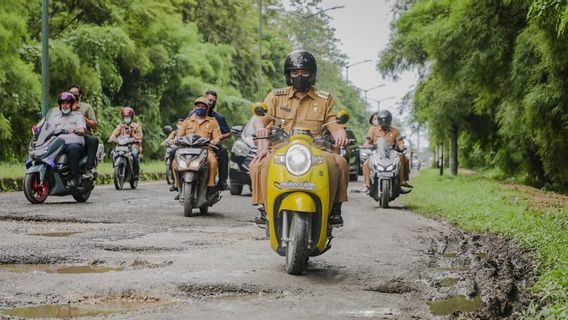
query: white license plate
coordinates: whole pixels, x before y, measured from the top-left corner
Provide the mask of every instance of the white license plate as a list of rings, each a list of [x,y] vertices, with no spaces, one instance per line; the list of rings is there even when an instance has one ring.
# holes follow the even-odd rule
[[[185,149],[180,151],[179,153],[182,155],[187,155],[185,154],[193,155],[197,155],[201,153],[202,151],[202,149],[199,149],[195,148],[193,149]]]
[[[394,175],[394,173],[392,172],[379,172],[378,175],[378,177],[393,177]]]

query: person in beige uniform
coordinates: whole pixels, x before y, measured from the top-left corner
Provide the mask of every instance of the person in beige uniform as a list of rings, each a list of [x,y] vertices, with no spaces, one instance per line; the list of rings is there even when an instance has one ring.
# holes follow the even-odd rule
[[[398,129],[391,126],[392,118],[392,114],[387,110],[381,110],[381,111],[371,116],[371,120],[372,126],[369,128],[366,139],[366,144],[370,145],[374,145],[379,137],[386,137],[388,143],[394,145],[396,150],[401,151],[405,150],[405,145]],[[409,177],[409,171],[410,171],[408,158],[402,153],[400,156],[400,178],[401,186],[408,187],[413,187],[408,183]],[[368,164],[369,160],[367,159],[363,164],[363,169],[364,182],[366,187],[365,192],[368,192],[370,185],[370,169]],[[376,114],[376,123],[372,120]],[[405,189],[400,193],[408,193]]]
[[[324,123],[335,141],[335,149],[346,145],[347,137],[344,127],[334,122],[337,118],[332,110],[335,102],[330,93],[314,88],[317,72],[316,60],[312,54],[303,50],[296,50],[288,55],[285,62],[284,71],[288,87],[274,90],[268,94],[264,101],[267,106],[267,114],[262,117],[256,117],[254,122],[255,133],[258,138],[267,137],[270,126],[279,126],[289,133],[293,127],[302,127],[310,130],[313,135],[321,135]],[[330,189],[330,198],[332,209],[329,223],[335,226],[342,226],[341,207],[342,203],[347,201],[347,187],[349,179],[349,168],[346,160],[337,153],[325,151],[324,156],[329,169]],[[268,168],[268,161],[272,152],[267,139],[259,139],[257,155],[249,167],[252,186],[252,204],[258,206],[261,215],[254,220],[259,224],[264,224],[266,220],[264,208]]]
[[[179,128],[176,139],[193,133],[205,138],[209,138],[212,145],[218,145],[222,137],[218,122],[214,118],[207,115],[209,107],[209,100],[203,96],[195,100],[194,105],[195,113],[188,118],[186,118]],[[218,168],[218,163],[215,151],[210,148],[207,157],[209,164],[208,170],[209,174],[208,183],[208,193],[212,192],[216,185],[215,181]],[[177,174],[177,161],[174,159],[172,164],[174,180],[174,190],[179,190],[179,178]],[[175,198],[179,200],[179,193]]]
[[[124,123],[119,124],[112,133],[108,141],[112,142],[119,136],[126,135],[131,137],[137,141],[134,146],[131,150],[131,154],[133,158],[134,175],[137,177],[139,175],[140,167],[140,162],[139,157],[143,150],[141,143],[143,139],[142,129],[140,125],[134,122],[135,113],[133,109],[129,107],[124,107],[121,111],[121,115]]]

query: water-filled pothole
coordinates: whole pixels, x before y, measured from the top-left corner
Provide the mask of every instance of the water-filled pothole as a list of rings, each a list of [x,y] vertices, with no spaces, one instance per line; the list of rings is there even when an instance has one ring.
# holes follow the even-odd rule
[[[12,264],[8,265],[0,265],[0,271],[14,272],[21,273],[29,273],[27,272],[36,273],[47,273],[70,274],[97,273],[103,273],[115,271],[122,271],[125,269],[121,267],[113,267],[97,265],[86,265],[68,266],[60,265],[38,264]]]
[[[450,258],[453,259],[458,257],[458,253],[454,252],[447,252],[449,253],[445,253],[442,255],[446,258]]]
[[[65,237],[76,234],[81,233],[79,232],[47,232],[43,233],[31,233],[27,235],[37,236],[54,237]]]
[[[457,295],[449,298],[449,299],[437,301],[433,301],[429,303],[431,313],[434,315],[449,315],[457,311],[468,312],[473,312],[478,310],[482,307],[483,303],[480,296],[476,296],[472,299],[466,299],[466,297],[462,295]]]
[[[440,281],[440,285],[443,287],[451,287],[457,284],[459,280],[460,279],[454,278],[445,278],[441,280]]]
[[[166,306],[172,304],[156,299],[122,299],[105,300],[88,303],[84,302],[71,304],[45,305],[0,310],[0,314],[18,317],[29,318],[65,318],[107,315],[115,313],[120,313],[144,309]]]

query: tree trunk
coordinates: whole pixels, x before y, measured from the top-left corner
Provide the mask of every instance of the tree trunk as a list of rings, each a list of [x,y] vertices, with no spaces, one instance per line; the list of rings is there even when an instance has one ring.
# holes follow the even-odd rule
[[[458,136],[459,130],[457,126],[453,125],[450,130],[450,159],[449,157],[450,173],[451,175],[456,176],[458,173]]]
[[[443,147],[443,143],[441,143],[438,148],[438,159],[439,175],[442,176],[443,176],[444,166],[444,160]]]

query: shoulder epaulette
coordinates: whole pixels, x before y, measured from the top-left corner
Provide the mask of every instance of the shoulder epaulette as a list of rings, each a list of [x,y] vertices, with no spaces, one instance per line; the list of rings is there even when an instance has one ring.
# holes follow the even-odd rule
[[[287,88],[281,88],[277,89],[274,89],[273,91],[274,95],[278,96],[283,95],[287,95],[288,93],[288,92]]]
[[[330,97],[330,93],[326,91],[321,90],[317,89],[319,90],[316,90],[316,95],[324,99],[326,99]]]

